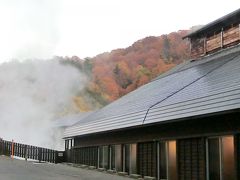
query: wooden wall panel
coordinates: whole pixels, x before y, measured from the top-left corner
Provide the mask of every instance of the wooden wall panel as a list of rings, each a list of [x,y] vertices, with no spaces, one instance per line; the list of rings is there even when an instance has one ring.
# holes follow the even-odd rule
[[[238,42],[239,40],[240,35],[239,32],[239,25],[237,25],[228,29],[224,30],[223,35],[223,45],[226,46],[227,46],[234,43],[234,42]]]
[[[206,51],[209,52],[213,51],[217,49],[221,48],[222,44],[221,46],[222,39],[221,41],[221,32],[218,33],[212,36],[207,37],[206,44]]]
[[[192,39],[191,42],[191,58],[195,58],[205,54],[205,43],[204,45],[205,41],[204,38],[199,38],[195,39]]]
[[[193,138],[189,139],[184,139],[178,140],[177,144],[178,162],[178,168],[179,180],[195,180],[193,179],[200,180],[205,180],[206,178],[206,164],[205,152],[206,150],[205,143],[205,139],[203,138]]]
[[[77,148],[73,150],[74,156],[74,163],[87,165],[92,166],[93,166],[97,167],[98,161],[98,147],[85,147],[83,148]]]
[[[222,29],[217,29],[218,32],[216,33],[201,35],[206,37],[196,37],[191,38],[191,58],[197,58],[203,55],[208,54],[212,52],[214,52],[222,48],[224,48],[235,45],[240,42],[240,26],[239,24],[235,24],[230,27],[223,27],[223,31]],[[204,39],[206,38],[206,42]]]
[[[145,143],[139,143],[137,147],[137,154],[138,170],[138,174],[142,175],[143,176],[147,176],[156,177],[157,175],[157,154],[156,149],[157,151],[156,144],[157,143],[151,142],[147,142]]]

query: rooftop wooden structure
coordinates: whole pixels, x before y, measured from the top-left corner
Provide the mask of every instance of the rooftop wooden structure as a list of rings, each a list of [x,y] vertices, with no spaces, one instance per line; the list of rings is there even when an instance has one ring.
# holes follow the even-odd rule
[[[188,38],[190,41],[190,54],[192,59],[196,59],[197,58],[220,50],[237,44],[240,42],[240,9],[237,10],[218,19],[189,34],[182,38]]]

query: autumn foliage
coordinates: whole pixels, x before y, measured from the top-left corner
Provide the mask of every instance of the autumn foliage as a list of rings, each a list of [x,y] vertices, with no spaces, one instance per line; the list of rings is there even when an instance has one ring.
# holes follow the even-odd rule
[[[129,47],[124,49],[117,49],[110,52],[100,54],[92,58],[87,58],[84,60],[79,60],[77,56],[67,59],[79,66],[89,77],[89,83],[85,90],[88,94],[90,96],[96,100],[101,106],[113,101],[126,94],[147,83],[159,75],[167,71],[184,60],[188,58],[188,52],[189,46],[187,41],[181,39],[189,31],[183,30],[181,31],[175,32],[157,37],[147,37],[136,42]]]

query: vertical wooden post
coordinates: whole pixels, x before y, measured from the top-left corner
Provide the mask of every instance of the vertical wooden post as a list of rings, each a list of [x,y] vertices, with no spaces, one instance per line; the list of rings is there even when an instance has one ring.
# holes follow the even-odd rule
[[[223,28],[221,28],[221,48],[223,48]]]
[[[123,163],[122,168],[123,168],[123,172],[126,172],[126,163],[125,165],[126,161],[126,147],[124,143],[122,146],[122,165]]]
[[[55,164],[59,163],[58,152],[59,151],[55,151]]]
[[[42,148],[38,148],[38,159],[40,163],[42,160]]]
[[[97,164],[97,168],[101,167],[100,166],[100,149],[99,148],[101,147],[98,147],[97,151],[98,150],[97,154],[98,152],[97,162],[98,160]]]
[[[190,59],[192,56],[192,40],[191,37],[189,43],[190,41]]]
[[[239,41],[240,39],[240,23],[239,25]]]
[[[206,46],[206,42],[207,36],[204,36],[204,55],[206,55],[207,51]]]
[[[14,140],[12,140],[11,149],[11,157],[13,160],[14,152]]]
[[[157,145],[156,149],[157,148],[156,156],[157,160],[156,163],[157,161],[157,179],[160,180],[160,159],[159,154],[160,156],[160,151],[159,142],[156,142],[156,147]]]
[[[239,149],[240,151],[239,146],[239,135],[237,134],[235,135],[234,136],[234,154],[235,158],[234,156],[235,162],[234,160],[235,168],[235,175],[236,179],[239,179],[240,177],[240,168],[239,164],[240,166],[239,159],[240,161],[239,154]]]
[[[112,167],[112,146],[110,144],[109,149],[109,168],[111,171]]]
[[[25,145],[24,148],[24,156],[26,162],[27,160],[27,154],[28,156],[27,149],[27,145]]]
[[[4,154],[3,153],[3,141],[0,137],[0,155]]]

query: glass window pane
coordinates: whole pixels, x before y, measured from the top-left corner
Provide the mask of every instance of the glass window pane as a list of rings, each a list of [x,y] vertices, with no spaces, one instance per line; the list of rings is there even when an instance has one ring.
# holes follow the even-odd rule
[[[103,147],[101,147],[103,146],[99,147],[99,167],[102,168],[103,168]]]
[[[160,179],[167,179],[167,159],[166,146],[166,142],[160,142],[159,145],[159,167]]]
[[[168,144],[168,179],[171,180],[177,180],[177,167],[176,152],[176,141],[169,141]]]
[[[223,170],[222,175],[223,173],[223,179],[226,180],[233,180],[235,179],[234,174],[234,144],[234,140],[233,136],[227,136],[222,138],[222,164]]]
[[[128,172],[129,174],[130,164],[130,146],[131,145],[127,144],[125,146],[125,172]]]
[[[108,146],[103,146],[103,168],[108,169],[109,161],[109,151],[107,150],[109,150]]]
[[[130,165],[131,163],[130,172],[132,174],[136,174],[137,172],[137,145],[135,144],[131,144],[131,151],[130,158],[131,160]]]
[[[111,169],[114,170],[115,170],[115,145],[112,145],[111,148]]]
[[[209,163],[208,161],[209,169],[209,179],[212,180],[219,180],[220,178],[220,157],[219,142],[219,138],[210,138],[212,139],[208,139],[208,155]]]
[[[71,149],[72,147],[72,139],[69,139],[68,142],[68,149]]]
[[[123,162],[122,161],[122,145],[115,145],[115,163],[116,167],[115,167],[117,171],[123,171],[122,166]]]

